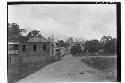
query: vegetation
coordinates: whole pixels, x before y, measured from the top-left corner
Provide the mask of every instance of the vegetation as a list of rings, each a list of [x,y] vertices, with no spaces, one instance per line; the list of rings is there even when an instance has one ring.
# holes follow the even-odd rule
[[[89,66],[93,68],[97,69],[104,73],[104,78],[108,79],[114,82],[118,81],[117,80],[117,57],[93,57],[86,59],[82,59],[81,61],[85,63]]]
[[[26,31],[26,29],[20,29],[18,24],[14,23],[10,23],[12,24],[8,23],[8,40],[9,42],[13,42],[22,41],[20,42],[25,41],[25,37],[22,35],[21,36],[21,32]]]
[[[101,43],[97,40],[89,40],[91,41],[87,41],[85,42],[86,46],[86,51],[91,53],[95,53],[99,51],[101,47],[100,44]]]
[[[66,42],[69,46],[73,41],[73,38],[72,37],[68,37],[70,38],[67,38]]]
[[[72,46],[71,50],[71,54],[74,55],[79,54],[77,53],[81,53],[81,48],[79,44],[74,45],[76,46]]]
[[[114,38],[108,41],[107,42],[106,44],[105,42],[103,49],[105,52],[105,53],[110,54],[116,54],[117,52],[117,40]]]
[[[81,47],[76,45],[77,46],[74,45],[71,50],[71,52],[73,55],[79,53],[85,54],[86,53],[90,53],[94,55],[96,54],[100,54],[115,55],[117,52],[117,39],[115,38],[110,37],[112,36],[106,36],[102,37],[101,41],[95,39],[93,40],[89,40],[85,41],[85,45],[84,43],[85,47],[84,45],[85,49],[83,50],[81,50]]]
[[[102,40],[93,39],[95,40],[87,40],[85,41],[84,39],[84,41],[80,39],[76,39],[76,41],[73,41],[75,40],[71,37],[67,38],[67,39],[64,43],[64,40],[59,40],[57,43],[56,41],[57,45],[57,46],[62,47],[67,47],[74,43],[76,44],[73,47],[72,45],[71,52],[73,55],[79,53],[83,53],[81,54],[88,53],[93,53],[91,54],[100,53],[100,52],[101,51],[102,51],[101,53],[106,54],[116,54],[117,52],[117,39],[115,38],[110,37],[112,36],[104,36],[100,39]],[[29,32],[27,36],[23,36],[22,33],[22,32],[26,32],[28,30],[24,29],[20,29],[19,25],[16,23],[8,23],[8,41],[11,42],[26,42],[31,38],[32,38],[38,34],[39,34],[40,31],[34,30],[30,32]],[[83,42],[84,44],[85,49],[83,50],[81,50],[81,46],[80,46]]]
[[[31,38],[32,38],[38,34],[39,34],[40,31],[34,30],[30,32],[29,32],[27,36],[25,38],[26,42],[27,41]]]
[[[22,33],[22,32],[26,32],[26,29],[20,29],[19,25],[16,23],[8,23],[8,41],[11,42],[26,42],[31,38],[37,35],[37,33],[38,35],[40,31],[34,30],[30,32],[29,32],[27,36],[23,36]]]
[[[108,56],[111,55],[116,55],[117,51],[117,39],[115,38],[110,37],[112,36],[104,36],[100,39],[102,40],[92,39],[94,40],[86,40],[82,41],[79,39],[78,38],[75,42],[74,39],[71,37],[67,38],[67,40],[66,41],[62,40],[57,41],[56,44],[60,47],[66,47],[71,46],[71,44],[75,43],[71,48],[71,54],[75,56],[84,55],[84,54],[92,56],[91,55],[105,56],[104,55]],[[108,75],[106,77],[114,81],[116,81],[117,75],[117,58],[111,57],[93,57],[95,58],[83,59],[82,61],[87,64],[87,65],[99,70],[103,71],[104,72],[108,73]],[[28,30],[24,29],[20,29],[20,26],[16,23],[8,23],[8,42],[26,42],[31,38],[32,38],[37,35],[38,35],[40,31],[34,30],[29,32],[27,36],[23,36],[22,33],[22,32],[26,32]],[[16,81],[17,80],[23,78],[28,75],[35,71],[37,70],[35,69],[40,69],[39,66],[37,68],[36,66],[32,68],[31,69],[31,65],[30,67],[22,67],[21,73],[20,75],[22,76],[17,76],[17,74],[16,74],[13,76],[11,74],[7,74],[10,75],[9,77],[17,77]],[[52,57],[47,60],[48,63],[46,64],[41,64],[41,67],[43,67],[43,66],[56,61],[57,60],[59,60],[60,58],[58,59],[58,56],[55,60],[55,57]],[[81,46],[82,44],[82,43],[85,48],[83,51]],[[54,37],[50,37],[52,38],[47,38],[50,39],[54,40]],[[27,71],[28,69],[28,73]],[[30,69],[32,70],[29,70]],[[26,73],[23,73],[24,72]]]

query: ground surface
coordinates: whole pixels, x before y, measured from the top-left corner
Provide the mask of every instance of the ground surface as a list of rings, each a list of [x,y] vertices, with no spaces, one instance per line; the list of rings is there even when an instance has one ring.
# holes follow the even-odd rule
[[[90,67],[97,69],[104,73],[105,76],[104,77],[112,81],[113,82],[117,82],[117,56],[99,56],[101,57],[98,56],[94,57],[96,56],[92,57],[94,56],[90,57],[80,60],[85,63]]]
[[[56,82],[108,82],[106,81],[110,82],[111,81],[105,78],[105,73],[102,72],[96,69],[92,68],[88,66],[84,63],[82,62],[80,57],[73,57],[69,55],[68,56],[64,56],[61,61],[58,61],[49,65],[35,73],[34,73],[23,79],[15,83],[41,83]],[[87,57],[84,57],[81,59],[85,58]]]
[[[46,66],[56,61],[50,61],[50,60],[46,62],[42,62],[38,64],[33,64],[35,65],[32,64],[28,65],[16,66],[12,66],[8,68],[8,77],[7,75],[8,79],[8,83],[15,83],[15,82],[20,80],[30,75],[31,74],[36,72],[40,70]]]

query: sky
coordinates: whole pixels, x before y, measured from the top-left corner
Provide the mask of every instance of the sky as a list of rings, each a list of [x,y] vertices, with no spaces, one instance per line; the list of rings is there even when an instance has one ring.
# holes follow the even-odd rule
[[[39,30],[43,36],[47,38],[48,36],[53,35],[60,40],[60,39],[64,39],[63,40],[69,37],[77,38],[82,39],[101,39],[102,36],[109,36],[116,37],[117,33],[116,22],[116,5],[114,4],[22,4],[20,5],[9,5],[8,8],[8,22],[10,23],[14,23],[12,22],[19,24],[20,28],[24,28],[28,30],[28,31],[35,30]]]

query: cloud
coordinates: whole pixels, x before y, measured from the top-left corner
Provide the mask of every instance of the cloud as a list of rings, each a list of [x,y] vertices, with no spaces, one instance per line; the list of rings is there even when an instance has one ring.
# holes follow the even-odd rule
[[[58,35],[59,34],[65,36],[71,36],[83,38],[90,38],[88,39],[95,38],[99,38],[103,35],[110,35],[114,37],[116,36],[116,5],[110,4],[105,5],[89,4],[38,4],[36,5],[10,5],[9,7],[9,11],[8,18],[9,16],[9,21],[13,21],[18,22],[21,26],[22,27],[26,27],[27,29],[29,28],[25,26],[34,27],[34,29],[37,29],[43,31],[47,33],[54,33]]]

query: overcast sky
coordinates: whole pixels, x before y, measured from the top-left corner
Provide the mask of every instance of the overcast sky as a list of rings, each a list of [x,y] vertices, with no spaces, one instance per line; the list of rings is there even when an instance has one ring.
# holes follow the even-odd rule
[[[9,5],[8,8],[8,22],[12,23],[13,22],[14,22],[20,25],[20,28],[24,28],[28,30],[34,30],[32,29],[39,30],[40,30],[43,36],[47,37],[52,34],[59,39],[64,39],[71,36],[76,38],[87,39],[99,39],[104,35],[109,35],[113,37],[116,37],[116,5],[114,4],[73,4],[38,4],[30,5],[26,4],[24,5]]]

